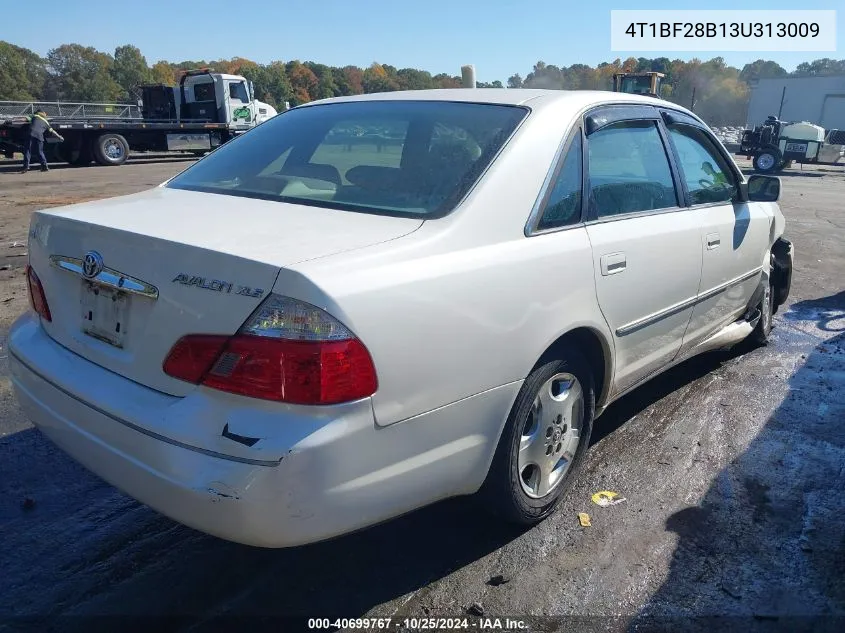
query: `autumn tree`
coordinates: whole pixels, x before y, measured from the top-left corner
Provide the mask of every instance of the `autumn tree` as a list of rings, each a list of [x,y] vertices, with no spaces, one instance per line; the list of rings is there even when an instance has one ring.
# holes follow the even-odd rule
[[[359,68],[351,65],[347,65],[342,69],[342,73],[345,89],[344,94],[349,94],[353,95],[358,94],[363,94],[364,90],[363,83],[363,71]]]
[[[334,73],[331,67],[326,65],[313,62],[305,62],[304,64],[317,78],[317,85],[314,92],[311,95],[313,99],[319,99],[330,98],[341,94],[334,78]]]
[[[633,57],[629,57],[623,62],[622,67],[622,71],[627,73],[632,72],[636,72],[638,64],[638,60]]]
[[[462,81],[460,77],[452,76],[445,73],[439,73],[432,78],[433,80],[434,88],[446,89],[453,88],[462,88]]]
[[[617,73],[621,72],[621,60],[617,59],[612,63],[604,62],[599,64],[594,74],[594,84],[596,89],[603,90],[612,90],[613,84],[613,76]]]
[[[371,66],[364,71],[362,84],[365,93],[376,93],[394,91],[399,89],[399,84],[396,77],[391,77],[385,67],[378,63],[374,62]]]
[[[418,90],[462,87],[461,78],[445,73],[433,75],[426,70],[411,68],[398,69],[390,64],[374,63],[364,70],[353,65],[334,67],[316,62],[276,61],[264,64],[240,57],[215,60],[158,61],[150,68],[141,51],[131,44],[118,47],[113,56],[78,44],[65,44],[50,51],[46,59],[27,49],[0,40],[0,99],[98,101],[133,100],[138,94],[138,86],[149,82],[176,86],[183,70],[201,68],[241,75],[254,84],[256,97],[281,108],[286,100],[296,105],[320,98],[397,90]],[[601,62],[596,67],[576,62],[568,66],[538,61],[526,76],[514,73],[505,81],[508,88],[534,87],[575,90],[593,89],[610,90],[614,73],[655,71],[665,74],[662,96],[688,108],[695,100],[695,111],[712,124],[732,124],[743,121],[749,97],[749,83],[763,78],[791,76],[819,76],[845,73],[845,61],[827,58],[804,62],[791,74],[774,61],[760,59],[745,65],[741,70],[728,65],[723,58],[680,60],[666,58],[631,57]],[[478,87],[502,87],[502,81],[478,82]]]
[[[158,61],[151,68],[151,83],[170,85],[174,85],[176,78],[175,69],[167,62],[163,61]]]
[[[299,61],[295,60],[287,63],[286,68],[287,73],[292,89],[292,100],[296,106],[314,100],[319,83],[319,80],[311,70]]]

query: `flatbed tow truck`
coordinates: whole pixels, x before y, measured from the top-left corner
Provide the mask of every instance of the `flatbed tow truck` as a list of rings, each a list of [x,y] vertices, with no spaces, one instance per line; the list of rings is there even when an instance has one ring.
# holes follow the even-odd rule
[[[181,151],[200,155],[209,151],[276,115],[277,111],[271,106],[255,99],[253,84],[241,76],[216,73],[208,69],[185,71],[177,86],[149,85],[141,87],[142,98],[139,106],[120,104],[111,105],[46,103],[0,102],[0,153],[10,158],[28,142],[30,117],[39,108],[46,112],[52,126],[65,140],[45,136],[45,152],[50,160],[58,160],[81,166],[95,161],[101,165],[121,166],[132,151]]]

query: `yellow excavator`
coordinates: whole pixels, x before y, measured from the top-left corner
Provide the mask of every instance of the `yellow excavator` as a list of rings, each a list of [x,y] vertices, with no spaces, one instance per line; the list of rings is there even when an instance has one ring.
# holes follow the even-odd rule
[[[648,71],[650,72],[632,73],[616,73],[613,77],[613,91],[631,94],[640,94],[660,98],[661,90],[661,81],[666,75],[660,72]]]

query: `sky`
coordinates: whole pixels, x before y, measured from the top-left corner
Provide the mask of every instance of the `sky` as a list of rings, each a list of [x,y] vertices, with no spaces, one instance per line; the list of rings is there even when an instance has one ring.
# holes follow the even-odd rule
[[[117,46],[129,43],[138,46],[151,64],[161,59],[172,61],[244,57],[260,63],[296,59],[340,66],[352,64],[366,68],[374,61],[459,76],[462,64],[474,64],[478,81],[505,80],[515,72],[524,77],[538,60],[563,67],[580,62],[591,65],[631,56],[627,51],[610,51],[610,10],[615,9],[836,9],[845,6],[840,0],[806,0],[800,3],[785,0],[743,1],[708,0],[703,2],[648,0],[617,2],[558,0],[415,0],[335,0],[282,2],[271,0],[201,0],[197,2],[158,0],[119,2],[100,0],[41,0],[32,5],[11,0],[0,0],[0,39],[28,48],[42,55],[62,43],[79,43],[112,53]],[[740,67],[758,58],[771,59],[792,71],[798,63],[824,57],[845,58],[845,9],[837,17],[837,52],[742,52],[721,54],[729,65]],[[711,59],[721,53],[632,52],[632,56]],[[30,10],[20,12],[17,20],[11,6],[37,6],[36,19]]]

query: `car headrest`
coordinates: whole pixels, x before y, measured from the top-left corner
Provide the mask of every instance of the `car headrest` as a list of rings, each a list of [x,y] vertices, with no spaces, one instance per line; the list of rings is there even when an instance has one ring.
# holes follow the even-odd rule
[[[340,173],[334,166],[325,164],[301,163],[302,164],[285,165],[279,174],[285,176],[292,176],[327,181],[340,188],[341,182]]]
[[[362,165],[351,168],[346,172],[345,177],[349,182],[364,189],[375,190],[383,190],[391,188],[399,178],[400,173],[400,169],[389,167]]]

